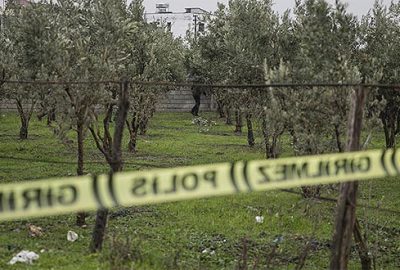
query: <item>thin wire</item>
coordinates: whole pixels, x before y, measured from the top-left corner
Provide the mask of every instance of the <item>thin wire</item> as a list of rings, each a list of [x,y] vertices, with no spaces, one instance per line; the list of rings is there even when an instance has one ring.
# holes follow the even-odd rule
[[[400,211],[384,208],[371,206],[363,204],[357,204],[356,207],[362,207],[367,209],[376,210],[379,212],[383,212],[400,215]],[[321,196],[317,195],[319,196],[311,197],[311,199],[315,199],[320,200],[325,202],[334,203],[336,204],[338,199],[326,197]],[[299,195],[303,197],[303,193],[294,191],[292,190],[284,189],[280,189],[281,192],[289,193],[292,194]]]
[[[149,81],[132,81],[129,83],[133,84],[151,86],[159,86],[182,87],[193,87],[216,88],[225,88],[248,89],[255,89],[278,88],[299,88],[304,87],[308,88],[313,87],[336,87],[340,88],[353,87],[380,88],[387,88],[396,89],[400,90],[400,85],[376,84],[366,84],[344,83],[285,83],[263,84],[208,84],[190,83],[186,82],[182,83],[161,81],[157,82]]]
[[[7,84],[26,84],[47,85],[82,85],[103,84],[119,84],[122,82],[120,81],[111,81],[113,80],[107,81],[44,81],[38,80],[38,81],[18,80],[0,80],[0,86],[2,83]]]
[[[149,86],[179,87],[193,87],[216,88],[256,89],[279,88],[300,88],[304,87],[308,88],[317,87],[335,87],[339,88],[354,87],[377,88],[383,88],[396,90],[400,90],[400,85],[380,84],[368,84],[346,83],[318,83],[320,82],[312,83],[285,83],[263,84],[205,84],[188,82],[178,83],[180,82],[157,81],[143,81],[133,80],[128,82],[132,83],[130,84]],[[119,84],[123,81],[110,80],[106,81],[38,81],[16,80],[2,80],[0,83],[11,84],[28,84],[51,85],[80,85],[103,84]]]
[[[7,160],[26,161],[36,163],[58,164],[69,165],[75,165],[78,163],[76,162],[65,161],[49,160],[42,159],[24,158],[20,158],[0,155],[0,159]],[[154,164],[148,163],[127,162],[123,162],[124,165],[147,166],[145,167],[155,167]],[[88,161],[83,163],[90,165],[91,164],[100,164],[104,165],[109,164],[113,164],[113,162],[107,163],[109,162],[103,161]],[[156,166],[162,168],[166,168],[169,166],[164,166],[160,165],[162,166]]]

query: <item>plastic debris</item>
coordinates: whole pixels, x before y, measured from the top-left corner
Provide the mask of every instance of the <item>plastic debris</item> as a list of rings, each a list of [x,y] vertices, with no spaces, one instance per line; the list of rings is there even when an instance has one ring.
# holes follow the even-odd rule
[[[28,224],[28,232],[31,237],[39,237],[43,235],[43,229],[41,227],[33,225],[34,224]]]
[[[17,263],[18,262],[20,262],[28,264],[32,264],[33,262],[34,261],[39,259],[39,255],[34,252],[24,250],[20,252],[10,260],[8,264],[13,265]]]
[[[282,243],[284,241],[284,237],[281,235],[277,236],[273,241],[273,243],[278,244]]]
[[[264,221],[264,217],[262,216],[256,216],[255,220],[256,218],[256,223],[263,223]]]
[[[67,240],[71,242],[75,242],[78,238],[78,234],[73,231],[68,231],[67,236]]]
[[[203,250],[202,253],[205,254],[209,253],[210,251],[211,250],[207,248]]]
[[[210,249],[211,248],[207,248],[203,250],[202,253],[202,254],[206,254],[215,255],[216,252],[215,251]]]

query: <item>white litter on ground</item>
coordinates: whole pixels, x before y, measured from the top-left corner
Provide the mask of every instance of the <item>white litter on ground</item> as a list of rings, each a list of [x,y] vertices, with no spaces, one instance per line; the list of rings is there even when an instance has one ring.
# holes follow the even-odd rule
[[[207,248],[203,250],[202,253],[205,254],[209,253],[211,251]]]
[[[263,223],[264,221],[264,217],[262,216],[256,216],[255,219],[256,219],[256,223]]]
[[[67,240],[71,242],[75,242],[78,238],[78,234],[72,231],[68,231],[67,236]]]
[[[10,260],[8,264],[13,265],[19,262],[30,264],[32,264],[34,260],[38,260],[39,259],[39,255],[34,252],[24,250],[20,252]]]
[[[208,248],[204,249],[202,252],[202,254],[206,254],[215,255],[216,252],[215,251]]]

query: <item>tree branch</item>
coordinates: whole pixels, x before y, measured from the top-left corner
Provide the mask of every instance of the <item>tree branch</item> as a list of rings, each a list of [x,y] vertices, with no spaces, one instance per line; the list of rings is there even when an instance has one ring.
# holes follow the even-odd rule
[[[102,141],[102,139],[98,137],[94,129],[92,129],[94,128],[90,126],[88,127],[90,131],[95,142],[96,146],[100,151],[106,158],[107,159],[109,158],[108,153],[106,153],[100,142]]]

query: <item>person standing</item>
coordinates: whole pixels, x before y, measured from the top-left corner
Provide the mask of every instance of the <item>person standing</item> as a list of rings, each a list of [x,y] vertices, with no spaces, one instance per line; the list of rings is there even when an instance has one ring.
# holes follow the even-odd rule
[[[195,116],[200,116],[198,115],[201,103],[201,96],[203,93],[202,87],[197,86],[193,85],[191,91],[192,89],[192,94],[195,101],[195,104],[191,111],[192,115]]]

